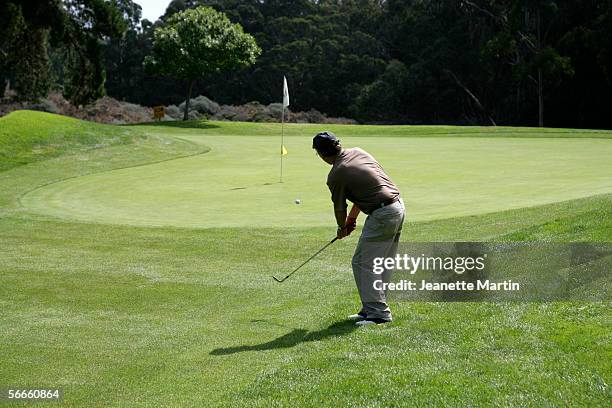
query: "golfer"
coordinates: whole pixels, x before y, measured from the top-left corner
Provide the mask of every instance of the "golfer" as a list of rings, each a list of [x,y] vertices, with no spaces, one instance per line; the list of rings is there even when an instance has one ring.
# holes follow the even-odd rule
[[[392,314],[387,302],[385,291],[374,289],[382,286],[373,284],[377,279],[386,282],[390,279],[390,270],[380,275],[373,273],[373,260],[378,257],[395,257],[405,215],[405,209],[399,190],[376,160],[367,152],[359,148],[343,149],[338,138],[331,132],[320,132],[313,139],[313,147],[321,159],[332,166],[327,179],[337,225],[337,236],[340,240],[355,231],[357,218],[360,212],[368,214],[352,260],[352,268],[362,305],[358,313],[348,317],[357,321],[358,326],[386,323],[392,321]],[[347,216],[347,200],[354,204]]]

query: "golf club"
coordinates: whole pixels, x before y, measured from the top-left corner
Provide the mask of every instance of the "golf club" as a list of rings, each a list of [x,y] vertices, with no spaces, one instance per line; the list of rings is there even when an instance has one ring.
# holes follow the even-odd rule
[[[281,279],[279,279],[274,276],[272,276],[274,280],[280,283],[284,282],[287,279],[296,272],[307,263],[323,251],[329,246],[335,242],[338,238],[336,237],[333,239],[328,243],[309,258],[303,263],[290,273],[288,275]]]

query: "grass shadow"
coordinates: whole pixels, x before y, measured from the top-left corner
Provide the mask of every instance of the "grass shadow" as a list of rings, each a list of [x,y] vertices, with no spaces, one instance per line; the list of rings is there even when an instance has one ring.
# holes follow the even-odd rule
[[[132,125],[130,126],[145,126],[162,127],[175,128],[198,129],[212,129],[221,127],[215,124],[212,124],[204,120],[178,121],[160,121],[140,123]]]
[[[249,186],[237,187],[231,188],[227,191],[243,190],[247,189],[247,188],[260,186],[259,183],[258,185]],[[281,182],[269,182],[261,184],[261,186],[268,186],[277,184],[281,184]]]
[[[295,329],[288,333],[268,342],[254,345],[243,345],[224,348],[218,348],[210,352],[210,355],[227,355],[241,352],[252,351],[262,351],[275,349],[290,348],[302,343],[322,340],[328,338],[346,335],[354,331],[357,327],[354,321],[348,320],[338,322],[334,323],[328,327],[317,331],[309,332],[304,329]]]

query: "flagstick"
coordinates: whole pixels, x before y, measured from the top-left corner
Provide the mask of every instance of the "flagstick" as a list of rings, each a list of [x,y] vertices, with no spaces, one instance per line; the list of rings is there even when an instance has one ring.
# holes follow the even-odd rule
[[[283,155],[284,139],[284,107],[283,105],[282,111],[281,132],[281,136],[280,157],[280,183],[284,182],[283,181],[283,159],[284,153]]]
[[[285,107],[289,106],[289,95],[286,78],[287,77],[283,76],[283,101],[282,105],[281,126],[281,140],[280,153],[281,157],[280,164],[280,183],[284,182],[283,181],[283,157],[286,153],[286,150],[284,146],[284,115]]]

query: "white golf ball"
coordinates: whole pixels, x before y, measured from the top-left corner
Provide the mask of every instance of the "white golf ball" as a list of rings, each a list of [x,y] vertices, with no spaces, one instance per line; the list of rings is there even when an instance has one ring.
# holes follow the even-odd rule
[[[299,199],[295,199],[295,204],[301,204],[301,200]]]

